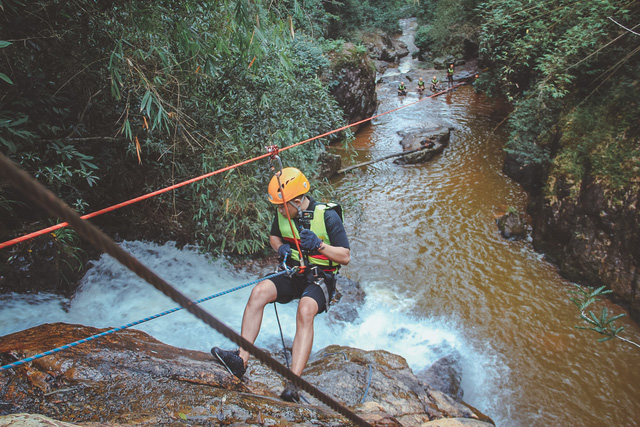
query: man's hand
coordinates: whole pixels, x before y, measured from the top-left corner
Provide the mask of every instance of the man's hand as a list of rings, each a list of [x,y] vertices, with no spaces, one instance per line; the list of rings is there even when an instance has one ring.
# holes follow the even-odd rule
[[[289,244],[282,244],[278,249],[278,255],[279,253],[280,260],[284,260],[285,256],[288,258],[291,256],[291,249]]]
[[[310,230],[304,228],[300,233],[300,237],[301,241],[300,245],[302,250],[308,253],[311,253],[318,249],[322,244],[322,240],[316,236],[316,234]]]

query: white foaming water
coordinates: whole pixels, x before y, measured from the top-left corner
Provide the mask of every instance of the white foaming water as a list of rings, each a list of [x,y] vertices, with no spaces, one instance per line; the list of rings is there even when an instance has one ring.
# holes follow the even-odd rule
[[[506,381],[507,373],[489,346],[477,350],[469,344],[453,320],[424,318],[409,315],[414,306],[410,298],[393,294],[383,283],[361,284],[367,295],[356,320],[352,323],[332,321],[330,316],[320,315],[316,318],[314,352],[334,343],[369,350],[381,349],[403,356],[415,373],[425,369],[442,357],[454,353],[460,355],[466,401],[484,410],[494,406],[498,384]],[[70,300],[50,294],[26,295],[11,294],[0,299],[2,314],[0,321],[0,336],[45,323],[60,322],[73,323],[104,328],[121,326],[174,308],[178,305],[105,254],[87,272],[76,295]],[[136,241],[121,243],[122,247],[190,298],[197,300],[257,280],[255,274],[237,270],[223,259],[214,260],[199,253],[195,247],[176,248],[171,242],[164,245]],[[234,348],[232,343],[186,311],[182,310],[135,326],[163,342],[179,347],[208,352],[212,346]],[[236,331],[240,330],[242,313],[250,292],[251,286],[200,304],[208,311]],[[282,346],[274,310],[267,306],[257,345],[277,351]],[[295,332],[295,312],[298,304],[277,305],[285,339],[290,343]]]

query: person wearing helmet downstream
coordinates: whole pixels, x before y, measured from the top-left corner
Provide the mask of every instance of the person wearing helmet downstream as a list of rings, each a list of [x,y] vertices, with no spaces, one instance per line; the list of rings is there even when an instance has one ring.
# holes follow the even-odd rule
[[[299,298],[296,319],[296,330],[293,343],[291,371],[300,377],[305,367],[312,349],[314,330],[314,319],[317,314],[326,311],[335,291],[336,273],[340,265],[347,265],[350,260],[349,242],[341,219],[341,209],[338,205],[319,203],[309,196],[310,184],[302,172],[295,168],[284,168],[279,178],[283,188],[279,188],[278,179],[274,176],[269,185],[269,201],[277,206],[277,213],[272,223],[269,240],[272,248],[282,259],[287,255],[287,266],[294,267],[300,265],[300,254],[297,249],[296,240],[300,246],[306,267],[304,274],[297,273],[292,276],[282,275],[261,281],[253,288],[243,315],[241,335],[251,343],[255,342],[261,327],[263,312],[266,305],[273,302],[286,303]],[[210,351],[239,379],[244,374],[250,354],[242,348],[237,351],[227,351],[215,347]],[[289,382],[281,395],[282,400],[298,401],[300,397],[297,388]],[[290,226],[288,218],[292,219],[294,230]]]

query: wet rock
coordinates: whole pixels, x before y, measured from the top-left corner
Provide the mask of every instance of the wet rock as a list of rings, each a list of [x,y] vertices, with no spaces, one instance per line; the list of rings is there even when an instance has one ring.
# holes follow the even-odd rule
[[[342,165],[342,160],[341,156],[323,151],[320,155],[318,159],[319,167],[318,178],[329,178],[336,174]]]
[[[638,204],[640,196],[637,191],[630,190],[615,201],[605,194],[604,187],[590,177],[580,187],[578,195],[572,194],[570,184],[562,179],[556,180],[554,197],[545,197],[541,193],[537,198],[532,214],[534,221],[532,234],[534,247],[558,264],[561,274],[571,280],[583,283],[604,285],[613,291],[612,297],[617,301],[627,305],[635,319],[640,318],[640,281],[638,274],[640,266],[640,213]]]
[[[401,164],[417,164],[426,162],[442,152],[449,143],[451,128],[440,126],[430,128],[424,128],[412,129],[398,133],[402,138],[400,143],[403,151],[411,152],[395,160],[394,163]]]
[[[404,42],[397,40],[393,40],[392,47],[396,54],[396,57],[399,61],[399,59],[403,58],[409,54],[409,50],[407,46]]]
[[[327,314],[331,320],[336,321],[351,322],[355,321],[358,316],[358,310],[364,302],[365,294],[359,284],[344,277],[345,276],[337,275],[337,286],[335,299]]]
[[[354,123],[372,116],[378,105],[375,82],[376,76],[375,65],[366,53],[361,51],[354,45],[350,43],[345,43],[341,51],[328,54],[332,64],[332,73],[331,80],[338,83],[331,85],[330,92],[335,98],[344,112],[347,123]]]
[[[79,425],[56,420],[39,414],[27,414],[23,413],[21,414],[17,414],[0,417],[0,426],[31,427],[69,427],[75,426]],[[103,424],[94,424],[94,427],[97,427]]]
[[[392,47],[392,39],[385,33],[381,31],[377,31],[372,33],[367,33],[362,36],[362,42],[367,48],[371,57],[374,59],[386,62],[392,62],[396,60],[396,55]]]
[[[521,239],[527,236],[526,224],[524,220],[521,215],[516,212],[508,212],[496,220],[499,230],[502,236],[508,239]]]
[[[442,392],[452,397],[457,401],[461,402],[464,394],[461,384],[462,376],[462,369],[460,365],[460,357],[459,353],[455,352],[450,355],[443,357],[437,361],[430,367],[426,370],[416,374],[418,378],[431,388]]]
[[[284,402],[277,397],[284,387],[283,379],[252,359],[242,382],[231,375],[207,353],[182,349],[166,345],[137,330],[125,330],[31,362],[0,374],[0,401],[8,403],[0,408],[0,416],[24,413],[40,414],[69,423],[95,423],[141,425],[171,425],[176,424],[213,425],[294,425],[338,426],[347,423],[344,419],[307,395],[310,404],[301,405]],[[426,385],[415,377],[402,357],[383,351],[364,351],[346,347],[330,346],[314,355],[304,375],[305,379],[348,406],[362,417],[378,425],[418,426],[434,419],[449,417],[489,420],[483,414]],[[57,323],[40,326],[0,338],[0,359],[3,364],[89,336],[101,331],[95,328]],[[0,418],[0,424],[7,422],[7,418]]]
[[[374,32],[364,34],[362,38],[362,42],[367,48],[372,59],[388,64],[396,62],[410,53],[406,43],[391,37],[387,34],[380,30]]]
[[[476,42],[466,38],[463,41],[463,55],[465,59],[477,58],[478,57],[479,49],[479,44]]]
[[[383,351],[366,351],[340,346],[329,346],[313,356],[305,372],[305,377],[314,383],[321,384],[339,400],[351,407],[375,409],[376,414],[386,414],[405,426],[422,425],[431,420],[451,417],[468,418],[493,423],[489,418],[465,404],[457,402],[451,397],[426,385],[415,376],[402,357]]]
[[[506,175],[520,183],[524,187],[526,191],[535,195],[539,193],[544,184],[543,180],[546,175],[546,168],[542,163],[524,162],[515,155],[508,152],[504,161],[502,170]]]
[[[456,65],[463,65],[461,64],[456,63],[456,59],[453,57],[439,57],[434,59],[433,60],[433,64],[434,68],[438,70],[447,68],[448,64],[454,63],[454,67]]]

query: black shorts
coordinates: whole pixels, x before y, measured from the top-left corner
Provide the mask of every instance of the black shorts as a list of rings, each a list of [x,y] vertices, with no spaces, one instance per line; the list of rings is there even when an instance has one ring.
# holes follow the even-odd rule
[[[274,277],[269,279],[275,284],[277,291],[277,295],[276,302],[284,304],[296,299],[306,296],[313,298],[318,303],[318,313],[326,311],[327,307],[324,292],[321,287],[312,282],[312,280],[303,275],[294,274],[291,278],[284,275]],[[325,274],[324,279],[329,295],[329,299],[334,298],[336,278],[333,274]]]

